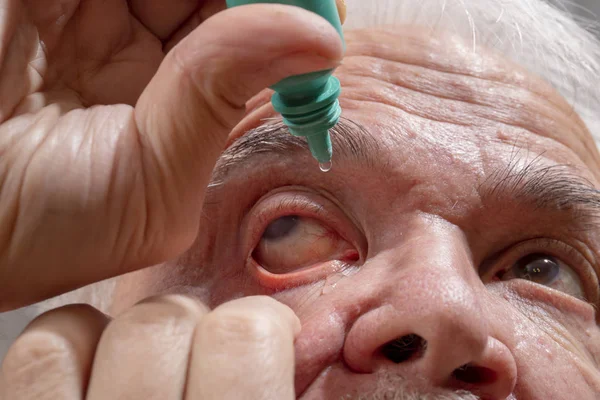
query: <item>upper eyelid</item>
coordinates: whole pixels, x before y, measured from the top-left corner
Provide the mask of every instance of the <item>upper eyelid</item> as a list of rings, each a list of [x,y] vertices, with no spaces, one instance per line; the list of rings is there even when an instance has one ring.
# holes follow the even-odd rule
[[[256,202],[249,214],[250,218],[243,224],[246,228],[250,225],[250,235],[254,238],[258,237],[265,229],[269,221],[273,221],[274,219],[288,215],[298,215],[308,217],[318,217],[325,220],[325,224],[331,223],[331,218],[328,214],[324,206],[315,202],[307,199],[310,195],[309,193],[302,193],[286,194],[285,191],[276,191],[278,192],[268,194]],[[276,202],[273,206],[269,207],[268,202]],[[283,198],[276,203],[278,196]],[[284,198],[286,195],[291,197]]]
[[[244,218],[242,225],[244,232],[249,232],[243,242],[244,250],[248,255],[256,243],[256,239],[264,230],[271,216],[275,215],[279,217],[297,214],[301,216],[314,218],[319,220],[333,230],[344,240],[354,245],[362,260],[366,256],[368,247],[366,239],[362,230],[335,201],[320,193],[301,187],[290,186],[292,187],[282,187],[261,197],[254,205]],[[269,206],[263,204],[266,202],[276,202],[279,195],[281,199],[270,210],[264,208]],[[257,219],[260,221],[258,227],[256,223]]]
[[[548,238],[537,237],[521,241],[502,250],[499,255],[493,258],[495,259],[479,270],[482,277],[489,277],[493,273],[495,274],[502,269],[497,265],[505,265],[510,264],[509,261],[514,262],[528,254],[535,253],[547,253],[559,259],[569,266],[571,264],[564,262],[565,254],[572,255],[588,263],[590,262],[575,248],[559,240]],[[563,248],[559,251],[555,250],[557,246]],[[552,243],[555,245],[548,245]]]
[[[299,194],[294,194],[292,199],[285,199],[278,204],[275,208],[276,211],[283,211],[290,208],[295,208],[298,210],[313,213],[317,216],[323,216],[326,212],[323,206],[316,203],[308,201],[304,201],[303,195]]]
[[[269,209],[260,208],[253,219],[258,220],[260,228],[256,229],[253,231],[264,230],[268,224],[278,218],[291,215],[297,215],[305,217],[313,218],[317,217],[321,219],[330,219],[324,207],[313,202],[307,200],[300,195],[294,195],[294,197],[289,199],[285,199],[273,207]],[[323,222],[327,225],[327,220]]]
[[[550,238],[534,238],[520,242],[504,250],[501,255],[495,259],[491,266],[481,275],[483,282],[487,281],[495,276],[501,269],[498,265],[511,265],[519,259],[524,256],[535,252],[540,253],[546,253],[555,257],[561,262],[574,270],[579,277],[584,288],[584,292],[588,301],[593,305],[600,300],[600,288],[597,287],[598,283],[598,277],[594,267],[579,249],[562,241]],[[569,255],[577,259],[570,262],[565,260]],[[583,272],[580,264],[588,264]]]

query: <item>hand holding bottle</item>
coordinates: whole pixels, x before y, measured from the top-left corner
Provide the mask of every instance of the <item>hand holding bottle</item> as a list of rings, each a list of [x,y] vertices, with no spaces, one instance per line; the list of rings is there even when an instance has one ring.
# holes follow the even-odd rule
[[[335,29],[322,18],[298,8],[272,4],[259,4],[221,12],[209,18],[203,18],[225,7],[224,2],[207,1],[190,5],[189,1],[146,0],[91,2],[46,0],[18,1],[6,12],[2,34],[2,68],[0,82],[0,312],[15,308],[100,280],[158,263],[176,256],[191,244],[197,233],[204,191],[230,129],[243,117],[245,101],[256,93],[288,76],[335,67],[342,57],[342,43]]]

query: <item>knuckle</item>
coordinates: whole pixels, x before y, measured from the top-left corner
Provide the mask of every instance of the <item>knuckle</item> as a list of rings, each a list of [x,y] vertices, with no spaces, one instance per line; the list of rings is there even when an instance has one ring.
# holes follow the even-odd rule
[[[33,324],[43,321],[57,320],[57,318],[66,318],[84,320],[91,318],[97,318],[101,313],[91,305],[83,303],[76,303],[62,306],[40,316],[32,321]]]
[[[214,312],[210,314],[202,321],[203,331],[217,337],[248,341],[260,341],[269,340],[284,333],[284,330],[280,323],[267,314],[256,312],[249,312],[246,310],[224,310]]]
[[[187,81],[191,83],[196,90],[197,100],[204,104],[204,110],[219,128],[229,131],[235,126],[235,121],[242,117],[245,110],[245,101],[239,100],[247,98],[254,93],[247,82],[242,79],[236,79],[235,85],[231,83],[232,69],[231,60],[221,55],[223,49],[219,46],[213,45],[203,47],[203,53],[212,54],[210,65],[202,65],[202,73],[198,72],[198,65],[189,59],[189,52],[185,47],[177,46],[169,53],[175,69]],[[214,145],[221,146],[221,142],[217,141]]]
[[[263,295],[257,295],[253,296],[245,297],[231,301],[229,304],[242,303],[247,307],[266,310],[278,310],[283,307],[282,303],[269,296]]]
[[[46,330],[31,330],[24,333],[17,339],[9,349],[2,364],[2,373],[6,382],[11,382],[12,385],[19,385],[19,383],[33,383],[40,374],[56,373],[60,371],[67,371],[72,368],[75,350],[69,341],[65,338],[54,332]]]
[[[179,295],[168,295],[148,298],[130,308],[109,324],[102,338],[112,338],[117,337],[130,336],[134,333],[143,335],[147,333],[160,332],[168,332],[174,335],[181,333],[187,332],[194,328],[200,315],[208,311],[203,304],[188,297]]]

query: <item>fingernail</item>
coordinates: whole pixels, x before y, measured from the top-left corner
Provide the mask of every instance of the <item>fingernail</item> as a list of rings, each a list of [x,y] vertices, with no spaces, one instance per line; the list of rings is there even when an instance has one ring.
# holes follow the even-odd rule
[[[346,1],[344,0],[337,0],[337,4],[338,12],[340,19],[340,20],[343,25],[345,21],[347,16],[347,8]]]

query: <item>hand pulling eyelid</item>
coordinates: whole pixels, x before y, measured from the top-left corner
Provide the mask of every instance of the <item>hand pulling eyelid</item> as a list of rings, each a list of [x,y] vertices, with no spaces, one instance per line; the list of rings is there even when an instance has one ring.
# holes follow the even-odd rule
[[[319,163],[321,170],[325,172],[331,168],[332,152],[332,147],[329,129],[333,128],[338,122],[341,114],[341,109],[338,98],[341,92],[340,82],[337,78],[332,76],[334,69],[287,77],[271,87],[275,92],[271,100],[274,109],[282,115],[284,121],[292,135],[306,137],[312,155]],[[297,6],[313,12],[323,17],[331,23],[337,31],[345,45],[341,22],[335,0],[226,0],[228,7],[259,3],[273,3]]]

